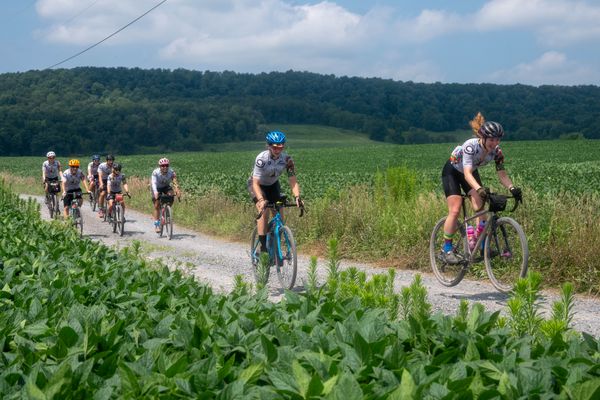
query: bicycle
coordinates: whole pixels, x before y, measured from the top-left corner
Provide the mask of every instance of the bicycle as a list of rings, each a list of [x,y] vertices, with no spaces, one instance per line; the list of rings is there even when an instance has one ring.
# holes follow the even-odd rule
[[[271,266],[275,266],[277,274],[280,284],[283,289],[292,289],[295,283],[297,272],[297,258],[296,243],[292,232],[290,228],[286,226],[280,213],[281,209],[287,207],[296,207],[296,203],[288,203],[284,196],[280,201],[267,203],[256,219],[259,220],[267,209],[271,209],[275,210],[275,214],[268,223],[268,230],[266,239],[266,247],[269,258],[269,268],[263,274],[259,271],[260,251],[260,242],[256,226],[251,234],[250,250],[250,254],[254,275],[257,282],[264,280],[265,285],[268,280]],[[304,207],[300,207],[300,218],[304,213]]]
[[[94,189],[90,194],[89,200],[91,209],[92,209],[92,212],[96,211],[96,209],[98,205],[99,194],[99,190],[98,179],[94,178]]]
[[[60,201],[58,195],[61,189],[60,186],[60,182],[56,181],[47,181],[48,189],[46,195],[46,204],[49,210],[49,214],[51,219],[59,219],[61,215],[60,205]]]
[[[113,233],[118,232],[121,237],[124,233],[124,225],[126,221],[124,214],[124,200],[123,196],[132,197],[127,193],[123,194],[116,194],[113,203],[112,210],[110,207],[108,211],[109,216],[108,217],[109,223],[112,223],[113,227]]]
[[[173,218],[172,207],[174,200],[175,196],[161,193],[159,197],[160,204],[159,217],[159,236],[162,237],[166,227],[166,234],[169,240],[173,239],[172,238],[173,232]],[[181,199],[178,197],[179,201]]]
[[[81,199],[84,194],[90,194],[88,193],[76,192],[74,193],[67,193],[65,197],[69,196],[73,197],[71,204],[69,208],[69,217],[72,221],[72,223],[76,230],[78,230],[81,238],[83,234],[83,219],[81,214],[79,202],[78,200]]]
[[[485,202],[490,205],[468,217],[465,203],[468,196],[462,194],[462,217],[457,221],[458,229],[453,249],[460,262],[453,264],[447,262],[443,250],[445,217],[438,221],[432,232],[430,240],[430,261],[435,276],[442,285],[450,287],[458,284],[472,265],[478,262],[483,258],[487,274],[494,287],[501,292],[506,293],[511,291],[519,278],[525,277],[527,273],[529,256],[527,240],[522,227],[513,219],[509,217],[501,217],[497,214],[505,210],[508,199],[514,197],[490,192]],[[488,214],[487,223],[478,238],[472,250],[469,245],[466,232],[469,222],[474,225],[475,218]],[[514,206],[510,212],[517,210],[519,203],[516,199]]]

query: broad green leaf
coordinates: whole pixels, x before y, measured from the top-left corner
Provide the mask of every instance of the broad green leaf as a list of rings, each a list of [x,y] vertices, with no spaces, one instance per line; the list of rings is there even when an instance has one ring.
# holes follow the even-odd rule
[[[295,379],[302,395],[306,396],[311,381],[311,377],[308,373],[296,359],[292,363],[292,371]]]
[[[575,399],[580,400],[595,400],[600,398],[600,378],[594,378],[594,379],[578,384],[573,390],[573,394]]]
[[[63,341],[64,344],[68,347],[70,347],[76,344],[79,338],[78,334],[76,333],[74,329],[69,326],[65,326],[60,329],[59,334],[59,339]]]
[[[253,383],[261,376],[264,370],[264,365],[261,363],[257,364],[253,364],[244,369],[240,374],[239,378],[244,384]]]

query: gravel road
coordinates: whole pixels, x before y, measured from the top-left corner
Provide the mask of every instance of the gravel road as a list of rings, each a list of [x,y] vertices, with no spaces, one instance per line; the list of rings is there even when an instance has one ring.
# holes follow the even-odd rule
[[[151,259],[161,258],[169,267],[182,269],[191,274],[199,281],[209,284],[213,289],[226,292],[232,290],[235,275],[240,274],[252,280],[247,244],[227,241],[177,226],[175,226],[172,240],[157,235],[153,230],[151,216],[127,209],[124,237],[119,237],[108,224],[101,221],[86,202],[82,209],[84,220],[84,235],[107,245],[121,247],[129,245],[134,241],[139,241],[142,246],[142,254]],[[431,273],[421,273],[423,282],[428,291],[428,298],[435,311],[440,311],[446,314],[454,313],[462,299],[483,304],[486,310],[505,310],[508,297],[498,291],[486,281],[473,281],[465,279],[458,285],[452,288],[445,287],[438,283]],[[586,296],[578,296],[575,307],[574,328],[600,338],[600,299]],[[300,290],[306,277],[309,260],[308,256],[298,255],[298,278],[296,284]],[[417,272],[398,270],[396,274],[396,288],[411,284]],[[380,273],[385,271],[371,265],[342,261],[341,268],[352,266],[365,270],[367,274]],[[282,292],[279,288],[277,278],[272,273],[269,285],[270,295],[274,301],[282,297]],[[558,297],[556,291],[545,291],[543,295],[543,309],[547,312]],[[326,260],[319,259],[319,277],[325,277]],[[42,204],[41,211],[44,218],[49,217],[47,208],[43,204],[43,197],[35,197]],[[176,204],[174,208],[175,221],[177,217]]]

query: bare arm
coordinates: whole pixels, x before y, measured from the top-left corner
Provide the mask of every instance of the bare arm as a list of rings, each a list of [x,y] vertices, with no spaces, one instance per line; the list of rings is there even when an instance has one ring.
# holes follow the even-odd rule
[[[464,175],[467,182],[471,187],[472,189],[476,190],[480,188],[481,186],[477,181],[473,175],[473,168],[470,166],[465,166],[464,169]]]
[[[499,170],[497,172],[499,179],[503,186],[509,189],[513,186],[513,184],[511,180],[505,170]]]

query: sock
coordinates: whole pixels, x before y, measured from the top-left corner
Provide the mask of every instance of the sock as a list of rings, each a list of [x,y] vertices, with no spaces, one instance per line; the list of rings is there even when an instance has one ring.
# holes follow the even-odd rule
[[[455,234],[452,234],[444,233],[444,241],[443,250],[444,252],[448,252],[452,250],[452,242],[454,235]]]
[[[266,235],[259,235],[260,249],[261,252],[265,252],[266,250]]]
[[[476,231],[476,237],[480,237],[479,236],[483,231],[485,228],[485,221],[480,221],[478,225]]]

